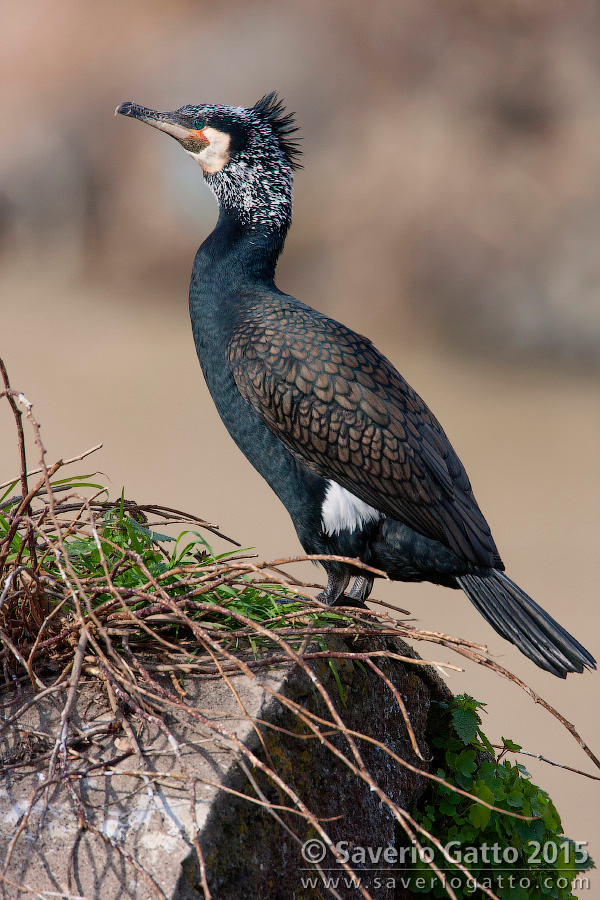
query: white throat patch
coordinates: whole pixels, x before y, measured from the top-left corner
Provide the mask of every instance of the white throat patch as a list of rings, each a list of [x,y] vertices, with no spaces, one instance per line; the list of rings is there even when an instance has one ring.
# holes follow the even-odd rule
[[[208,146],[198,152],[187,150],[186,151],[202,168],[206,174],[214,174],[220,172],[228,163],[230,159],[230,145],[231,141],[230,136],[224,133],[210,127],[205,127],[202,132],[209,142]]]
[[[344,530],[354,531],[367,523],[382,518],[382,513],[367,504],[335,482],[329,480],[322,508],[322,523],[325,533],[330,535],[337,534]]]

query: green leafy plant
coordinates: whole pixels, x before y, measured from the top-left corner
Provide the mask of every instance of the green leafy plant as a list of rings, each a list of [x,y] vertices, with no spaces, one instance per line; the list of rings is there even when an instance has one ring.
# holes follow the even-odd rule
[[[490,889],[502,900],[529,900],[533,897],[567,900],[573,897],[571,884],[578,874],[594,867],[584,848],[564,836],[559,815],[547,793],[534,784],[524,765],[510,762],[506,754],[521,751],[520,745],[503,737],[501,750],[496,751],[482,730],[480,713],[484,711],[485,704],[467,695],[459,695],[449,703],[436,703],[431,712],[438,718],[438,736],[433,739],[434,754],[438,762],[437,775],[485,802],[527,818],[517,818],[497,812],[440,784],[431,782],[413,815],[420,825],[435,836],[451,855],[459,860],[486,888]],[[458,898],[484,897],[483,891],[474,892],[467,876],[451,866],[438,849],[424,840],[425,852],[443,872]],[[411,856],[412,891],[438,898],[449,896],[439,878],[422,878],[425,862]]]
[[[145,506],[126,499],[123,491],[118,501],[110,501],[106,487],[85,476],[51,481],[53,504],[50,508],[47,490],[42,486],[33,501],[32,516],[43,524],[33,533],[27,528],[28,517],[21,515],[22,496],[11,496],[18,482],[11,483],[0,498],[0,548],[4,548],[0,568],[0,579],[10,584],[0,616],[0,624],[25,655],[35,641],[42,621],[59,605],[61,614],[48,624],[40,650],[47,646],[57,649],[56,631],[63,633],[65,650],[70,652],[68,619],[75,612],[74,591],[85,602],[83,612],[107,627],[125,629],[129,612],[149,627],[141,633],[129,615],[129,637],[137,642],[151,639],[150,629],[190,645],[190,658],[196,655],[198,643],[190,633],[190,622],[199,621],[214,632],[231,633],[230,648],[249,649],[256,654],[265,644],[265,636],[242,622],[241,617],[270,631],[303,632],[308,626],[326,629],[347,623],[343,614],[312,608],[285,583],[285,577],[261,577],[260,566],[253,565],[250,551],[238,548],[217,554],[195,525],[202,520],[153,505]],[[163,529],[182,522],[192,526],[170,536]],[[185,620],[177,621],[171,603],[185,612]],[[158,519],[159,530],[150,520]]]

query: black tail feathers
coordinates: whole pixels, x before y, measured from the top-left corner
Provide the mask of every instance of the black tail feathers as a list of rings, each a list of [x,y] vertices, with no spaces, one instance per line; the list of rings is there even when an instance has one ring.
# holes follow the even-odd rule
[[[500,635],[514,644],[528,657],[540,667],[564,679],[569,672],[581,673],[585,667],[595,670],[596,662],[589,652],[547,613],[501,571],[491,570],[488,576],[468,575],[457,577],[458,582],[476,608]]]

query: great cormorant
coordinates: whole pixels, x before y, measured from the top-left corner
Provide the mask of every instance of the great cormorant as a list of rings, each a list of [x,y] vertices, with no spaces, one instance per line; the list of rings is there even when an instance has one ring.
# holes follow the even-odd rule
[[[299,164],[294,122],[273,93],[250,108],[192,104],[171,112],[158,112],[127,101],[116,112],[141,120],[173,136],[200,167],[219,204],[218,224],[196,253],[189,296],[192,327],[199,360],[216,407],[234,441],[286,506],[306,553],[350,556],[385,572],[396,581],[427,581],[463,590],[492,627],[539,666],[560,677],[596,666],[592,655],[508,577],[488,526],[475,500],[466,472],[441,426],[426,404],[368,339],[277,289],[274,272],[292,217],[292,172]],[[322,596],[327,602],[365,604],[374,579],[351,565],[325,560],[328,583]],[[344,593],[353,576],[352,590]]]

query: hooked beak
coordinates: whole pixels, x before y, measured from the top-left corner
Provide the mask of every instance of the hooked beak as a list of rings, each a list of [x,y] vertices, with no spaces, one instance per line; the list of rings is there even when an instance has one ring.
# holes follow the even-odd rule
[[[138,119],[174,137],[179,141],[183,141],[191,139],[197,135],[196,131],[188,126],[182,125],[180,118],[176,112],[161,112],[143,107],[130,101],[126,101],[118,105],[115,110],[115,115],[119,114]]]

